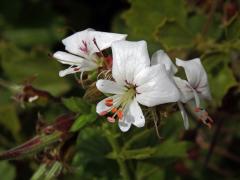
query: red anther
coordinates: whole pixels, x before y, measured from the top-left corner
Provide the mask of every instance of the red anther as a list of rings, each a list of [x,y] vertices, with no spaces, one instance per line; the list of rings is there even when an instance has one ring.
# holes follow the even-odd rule
[[[107,111],[103,111],[99,113],[100,116],[104,116],[109,112]]]
[[[117,113],[117,115],[120,121],[123,117],[123,112],[120,110],[118,110]]]
[[[110,123],[114,123],[115,121],[116,120],[112,117],[107,117],[107,119]]]

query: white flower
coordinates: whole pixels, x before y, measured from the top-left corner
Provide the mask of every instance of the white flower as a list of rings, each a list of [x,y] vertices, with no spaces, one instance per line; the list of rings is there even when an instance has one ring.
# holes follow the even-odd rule
[[[189,127],[189,123],[187,114],[184,108],[182,103],[185,103],[193,99],[195,99],[196,106],[195,108],[195,112],[197,112],[201,120],[206,121],[202,119],[204,119],[208,118],[211,121],[210,117],[206,114],[206,111],[200,108],[200,102],[199,97],[206,99],[211,99],[211,97],[208,84],[207,75],[203,67],[199,58],[187,61],[183,61],[179,59],[176,59],[176,64],[184,68],[187,77],[187,81],[173,75],[178,71],[176,67],[168,56],[164,51],[160,50],[153,54],[152,61],[152,63],[157,64],[164,64],[167,71],[170,79],[175,82],[177,86],[181,92],[181,99],[177,103],[179,107],[181,114],[183,118],[185,128],[188,129]]]
[[[191,59],[193,60],[184,61],[176,58],[176,64],[184,68],[187,79],[188,80],[184,80],[178,77],[174,77],[174,79],[178,87],[182,93],[182,95],[181,102],[185,103],[193,99],[195,100],[195,110],[196,114],[201,121],[209,127],[210,127],[213,122],[213,121],[206,111],[200,107],[200,98],[204,99],[211,100],[211,95],[208,82],[207,74],[199,58]],[[187,115],[184,109],[181,105],[179,105],[183,118],[187,119]]]
[[[59,72],[59,76],[63,77],[63,76],[77,72],[91,71],[98,68],[102,64],[101,60],[96,53],[101,51],[111,46],[112,42],[125,39],[127,35],[121,34],[102,32],[96,31],[92,29],[86,29],[86,30],[78,32],[62,40],[62,41],[65,46],[65,50],[69,52],[58,51],[53,55],[59,62],[70,65],[70,67],[66,69]]]
[[[165,67],[167,71],[170,76],[175,74],[176,72],[177,74],[177,69],[176,67],[167,54],[162,50],[160,50],[156,51],[152,56],[151,63],[153,65],[159,64],[163,64]]]
[[[176,64],[179,66],[183,67],[185,71],[187,79],[187,81],[182,79],[178,77],[174,77],[174,79],[183,94],[181,101],[184,103],[194,98],[195,98],[196,107],[200,107],[200,101],[199,97],[210,100],[211,96],[208,83],[207,74],[203,67],[199,58],[196,58],[191,60],[185,61],[178,59],[176,59]]]
[[[143,127],[145,123],[145,119],[139,104],[141,104],[150,107],[160,104],[179,101],[180,96],[179,91],[169,78],[163,65],[150,66],[150,61],[148,53],[147,46],[145,41],[132,42],[126,41],[113,42],[112,46],[113,60],[112,75],[115,81],[105,80],[98,80],[96,86],[103,93],[111,94],[113,95],[101,101],[97,105],[97,113],[104,115],[111,113],[114,115],[108,117],[109,122],[115,122],[116,117],[118,119],[118,123],[120,128],[123,132],[128,131],[131,125],[132,124],[138,127]]]

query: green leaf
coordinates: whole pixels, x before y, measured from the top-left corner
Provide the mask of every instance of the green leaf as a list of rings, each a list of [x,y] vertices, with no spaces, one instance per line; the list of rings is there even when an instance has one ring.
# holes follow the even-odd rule
[[[147,163],[142,162],[138,162],[137,167],[136,173],[137,177],[136,179],[139,180],[145,180],[160,179],[158,180],[164,179],[164,173],[163,169],[160,169],[160,167]]]
[[[185,6],[183,0],[164,0],[158,1],[154,0],[150,0],[146,2],[145,0],[131,0],[131,8],[127,11],[122,14],[121,17],[125,22],[123,22],[119,19],[115,20],[116,27],[123,28],[122,24],[126,24],[124,33],[129,34],[129,38],[135,40],[143,39],[147,41],[150,45],[150,50],[159,48],[159,43],[156,41],[155,32],[158,26],[161,25],[168,19],[174,20],[181,24],[185,24],[186,20],[186,11]],[[116,32],[119,30],[115,28]],[[121,23],[121,25],[118,24]]]
[[[79,130],[88,124],[94,122],[96,120],[97,116],[97,114],[96,113],[92,113],[90,114],[83,114],[78,117],[75,121],[71,128],[71,131],[74,132],[78,131]]]
[[[21,46],[26,47],[37,45],[37,46],[42,45],[47,46],[45,45],[50,45],[56,42],[64,36],[65,32],[64,30],[59,28],[52,27],[50,28],[39,28],[19,29],[15,29],[6,31],[3,33],[3,37],[17,45]]]
[[[142,148],[131,150],[125,150],[119,155],[121,156],[125,159],[144,159],[151,158],[154,154],[156,152],[156,148],[146,147],[148,148]],[[114,155],[114,154],[108,156],[110,157],[117,158],[114,156],[118,156],[118,154]]]
[[[70,87],[66,80],[57,76],[60,69],[60,65],[57,61],[53,59],[48,57],[48,52],[44,50],[37,50],[29,52],[26,52],[12,45],[3,43],[0,46],[0,55],[2,67],[5,75],[12,81],[16,83],[20,84],[24,81],[36,75],[36,79],[32,84],[37,88],[49,91],[54,95],[58,95],[62,93],[67,91]]]
[[[225,34],[227,39],[232,40],[236,40],[240,38],[240,15],[239,15],[235,17],[232,21],[225,29]]]
[[[67,108],[73,112],[80,113],[84,113],[86,114],[91,112],[91,105],[85,100],[84,99],[75,97],[70,97],[72,98],[63,98],[63,103]]]
[[[215,54],[209,55],[203,58],[203,64],[206,69],[208,76],[209,83],[213,98],[211,102],[213,105],[217,106],[221,105],[221,103],[222,99],[227,92],[229,88],[237,84],[237,83],[234,77],[233,73],[229,67],[229,58],[227,54],[219,53]]]
[[[189,148],[189,143],[185,142],[181,142],[171,139],[165,140],[162,144],[158,145],[157,150],[154,155],[154,157],[163,158],[179,158],[186,157],[186,153],[188,148]]]
[[[12,104],[5,104],[4,106],[0,106],[0,113],[1,117],[0,119],[0,123],[12,133],[15,138],[16,138],[20,135],[18,134],[21,128],[21,126],[18,117],[16,113],[16,109],[15,108]]]
[[[179,142],[172,139],[168,139],[159,145],[152,147],[143,148],[131,150],[124,150],[120,155],[122,158],[127,159],[139,159],[158,158],[178,158],[185,157],[186,155],[187,148],[189,147],[188,143],[184,142]],[[109,154],[108,156],[112,158],[116,158],[116,154]]]
[[[188,30],[175,21],[167,21],[161,26],[159,26],[158,30],[156,33],[157,40],[168,50],[174,49],[189,48],[192,46],[193,46],[193,37],[191,33],[187,31]]]
[[[188,17],[187,22],[186,28],[187,28],[189,32],[190,32],[195,36],[201,34],[205,37],[203,38],[214,40],[218,39],[220,37],[223,30],[223,29],[221,26],[221,18],[217,15],[219,14],[214,14],[212,18],[211,23],[206,27],[208,20],[208,16],[202,12],[200,11],[195,11],[192,15]],[[207,32],[202,32],[205,31]],[[203,33],[205,34],[202,34]]]
[[[16,177],[16,172],[15,167],[6,161],[0,161],[0,168],[1,180],[14,180]]]

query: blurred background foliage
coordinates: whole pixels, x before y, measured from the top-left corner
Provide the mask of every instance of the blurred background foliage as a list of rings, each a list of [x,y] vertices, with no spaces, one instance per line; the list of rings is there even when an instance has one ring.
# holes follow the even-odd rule
[[[240,179],[239,167],[240,163],[240,91],[239,87],[240,75],[240,16],[239,12],[240,0],[117,0],[113,1],[81,0],[48,0],[0,0],[0,148],[1,152],[11,148],[29,139],[35,135],[35,128],[40,115],[48,123],[53,122],[57,116],[70,111],[80,113],[71,129],[77,135],[73,143],[75,152],[73,158],[66,163],[70,170],[68,173],[64,173],[57,179],[118,179],[124,178],[143,180],[147,179],[151,180],[158,179],[168,180],[179,179]],[[127,133],[122,133],[113,126],[109,127],[107,122],[102,119],[96,121],[95,105],[84,99],[84,91],[76,82],[73,75],[63,78],[58,77],[58,71],[63,67],[51,57],[52,53],[63,48],[61,39],[75,32],[89,27],[103,31],[110,31],[129,34],[128,40],[147,40],[150,54],[159,49],[164,49],[174,59],[175,57],[186,59],[201,57],[208,74],[213,100],[206,103],[207,110],[215,121],[214,127],[210,130],[198,123],[191,111],[191,130],[184,131],[180,113],[169,113],[168,107],[161,107],[161,119],[159,130],[162,140],[158,139],[152,122],[148,122],[146,127],[141,129],[133,128]],[[0,161],[0,172],[2,180],[25,180],[30,178],[39,167],[40,163],[32,157],[22,160]],[[25,88],[30,84],[35,88],[43,91],[34,103],[26,103],[24,98],[35,90]],[[127,175],[122,176],[125,168]],[[59,168],[59,164],[55,164],[55,169]],[[46,166],[40,166],[43,170]],[[112,129],[111,134],[108,129]]]

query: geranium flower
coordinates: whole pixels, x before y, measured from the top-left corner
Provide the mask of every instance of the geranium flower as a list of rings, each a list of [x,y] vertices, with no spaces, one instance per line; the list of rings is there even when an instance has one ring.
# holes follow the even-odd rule
[[[97,88],[102,92],[111,95],[98,103],[96,111],[99,115],[113,114],[106,119],[111,122],[118,120],[118,125],[123,132],[128,131],[132,124],[138,127],[143,127],[145,123],[145,119],[139,103],[140,104],[150,107],[160,104],[179,101],[180,96],[179,91],[172,81],[169,78],[165,68],[163,65],[150,66],[150,59],[148,53],[147,46],[145,41],[132,42],[126,41],[113,42],[112,47],[113,60],[112,75],[115,81],[107,80],[98,80],[96,84]]]
[[[181,92],[181,97],[180,101],[177,101],[178,106],[180,110],[181,114],[183,118],[185,128],[188,129],[189,127],[189,123],[187,114],[182,103],[186,103],[191,100],[195,98],[195,111],[200,119],[206,124],[209,126],[210,124],[205,122],[207,121],[208,119],[211,124],[212,120],[204,109],[200,108],[200,101],[199,97],[203,98],[204,99],[211,99],[211,97],[208,84],[207,75],[203,67],[199,58],[187,61],[183,61],[179,59],[176,59],[176,64],[184,68],[188,81],[182,79],[178,77],[174,76],[176,74],[177,70],[176,66],[173,63],[169,57],[164,51],[160,50],[156,52],[155,52],[152,57],[152,65],[155,64],[163,64],[165,67],[168,73],[170,79],[175,82],[177,86]]]
[[[195,100],[195,111],[200,120],[209,127],[210,127],[213,122],[213,120],[209,117],[207,112],[203,109],[200,106],[200,98],[204,99],[211,100],[211,95],[209,87],[208,82],[207,74],[199,58],[196,58],[191,60],[185,61],[178,59],[176,59],[176,64],[184,68],[186,74],[187,80],[184,80],[178,77],[174,77],[174,79],[178,87],[182,93],[182,95],[181,102],[185,103],[193,99]],[[186,112],[184,112],[184,116],[187,117]]]
[[[159,50],[153,54],[152,57],[151,64],[154,65],[159,64],[163,64],[165,67],[168,73],[169,78],[175,83],[174,76],[177,72],[178,71],[177,68],[167,54],[162,50]],[[185,129],[188,129],[189,127],[189,122],[188,117],[183,105],[180,100],[178,101],[177,102],[178,106],[180,110],[181,114],[182,115]],[[181,98],[182,100],[182,97]]]
[[[121,34],[102,32],[96,31],[92,29],[86,29],[86,30],[78,32],[62,40],[62,41],[65,46],[65,50],[69,52],[58,51],[53,55],[57,60],[63,64],[67,64],[71,66],[70,67],[66,69],[59,72],[59,76],[62,77],[66,75],[78,72],[91,71],[98,68],[102,66],[103,60],[97,53],[99,52],[99,53],[103,50],[110,47],[112,43],[112,42],[125,39],[127,35],[123,34]]]

